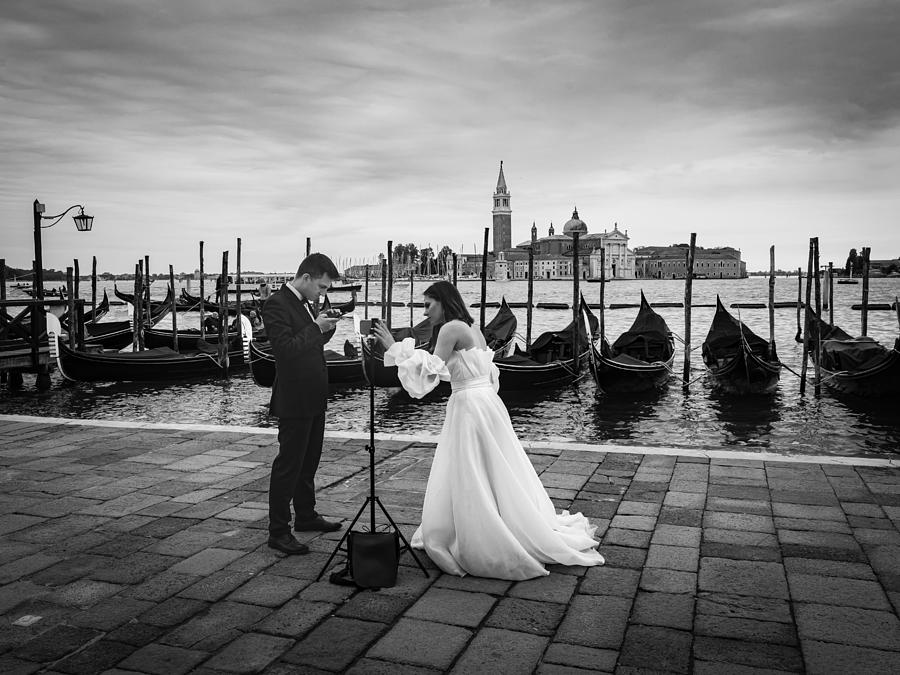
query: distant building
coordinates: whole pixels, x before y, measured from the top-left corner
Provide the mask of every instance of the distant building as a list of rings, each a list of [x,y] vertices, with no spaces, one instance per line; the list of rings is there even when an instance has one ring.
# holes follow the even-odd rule
[[[606,250],[606,279],[635,279],[634,264],[635,260],[634,253],[626,247],[629,239],[627,232],[620,231],[616,222],[612,231],[589,233],[588,228],[575,209],[570,220],[565,223],[562,234],[556,234],[554,226],[550,224],[547,237],[538,237],[536,225],[532,225],[531,240],[520,243],[514,248],[501,252],[495,265],[494,279],[528,279],[528,248],[532,248],[534,252],[534,279],[571,279],[573,275],[573,260],[574,232],[579,233],[579,273],[582,278],[600,278],[601,250]]]
[[[501,161],[497,185],[493,197],[492,217],[493,221],[493,250],[495,255],[499,252],[511,248],[511,216],[510,195],[508,191],[503,171],[503,162]]]
[[[531,227],[531,240],[511,246],[511,213],[510,196],[501,162],[499,177],[493,196],[493,260],[488,262],[488,277],[498,280],[528,279],[528,249],[534,250],[534,279],[571,279],[573,275],[573,260],[574,232],[579,233],[579,273],[582,278],[600,278],[601,250],[606,250],[606,278],[635,279],[635,255],[627,246],[629,238],[627,232],[619,231],[617,223],[611,232],[589,233],[586,223],[580,219],[576,207],[570,220],[564,224],[562,234],[556,234],[554,226],[550,224],[547,236],[539,239],[536,224]],[[481,256],[466,256],[467,262],[458,261],[458,274],[470,273],[475,276],[481,276]]]
[[[639,247],[634,250],[636,260],[635,265],[637,278],[668,279],[682,279],[686,277],[688,244],[678,244],[669,246],[649,246]],[[693,273],[696,278],[726,279],[747,278],[746,263],[741,260],[741,252],[731,247],[704,248],[697,246],[695,250]]]
[[[885,259],[883,260],[870,260],[870,274],[874,276],[890,276],[900,273],[900,259]]]

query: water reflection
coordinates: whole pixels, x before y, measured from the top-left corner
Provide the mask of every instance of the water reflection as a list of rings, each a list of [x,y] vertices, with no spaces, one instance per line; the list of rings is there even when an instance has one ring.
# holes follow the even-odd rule
[[[781,419],[782,399],[780,389],[772,393],[744,396],[735,396],[716,390],[710,393],[709,402],[712,409],[722,424],[724,435],[724,442],[729,445],[749,445],[768,449],[770,445],[769,437],[774,427]]]
[[[627,396],[609,396],[597,397],[590,407],[589,412],[590,420],[599,440],[618,440],[623,441],[632,440],[641,441],[640,427],[653,417],[658,405],[664,405],[670,394],[668,389],[657,391],[632,393]]]

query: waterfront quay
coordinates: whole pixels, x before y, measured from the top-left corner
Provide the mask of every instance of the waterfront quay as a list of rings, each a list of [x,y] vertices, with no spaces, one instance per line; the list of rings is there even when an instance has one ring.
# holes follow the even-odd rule
[[[313,552],[288,558],[266,547],[268,472],[278,444],[274,429],[64,420],[0,415],[0,672],[7,673],[409,673],[893,673],[900,672],[900,461],[888,459],[778,456],[774,454],[533,442],[526,449],[557,507],[584,512],[597,526],[604,567],[552,567],[550,576],[522,582],[442,575],[422,554],[429,577],[404,553],[397,586],[376,591],[353,589],[315,580],[342,533],[302,536]],[[435,439],[379,435],[375,446],[378,496],[409,538],[418,522]],[[368,494],[367,434],[328,435],[319,475],[319,511],[331,518],[352,519]]]

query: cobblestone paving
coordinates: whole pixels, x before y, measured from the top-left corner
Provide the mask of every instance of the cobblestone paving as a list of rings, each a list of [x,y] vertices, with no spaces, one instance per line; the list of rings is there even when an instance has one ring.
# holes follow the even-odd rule
[[[548,577],[518,583],[441,575],[430,563],[427,579],[406,553],[396,588],[361,592],[314,580],[342,533],[304,536],[314,552],[287,558],[265,547],[268,466],[277,449],[273,434],[102,427],[0,420],[0,673],[327,673],[690,673],[900,673],[900,469],[541,449],[528,452],[557,506],[586,513],[597,525],[607,565],[590,569],[554,567]],[[433,445],[387,441],[376,444],[379,496],[408,538],[417,524]],[[365,441],[328,438],[320,472],[320,511],[332,518],[352,519],[368,492]]]

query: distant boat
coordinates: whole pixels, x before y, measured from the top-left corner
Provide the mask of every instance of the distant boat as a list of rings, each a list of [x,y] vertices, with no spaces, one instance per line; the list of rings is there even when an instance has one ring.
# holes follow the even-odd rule
[[[849,284],[853,285],[858,284],[858,280],[853,277],[853,271],[851,267],[849,274],[849,276],[845,278],[841,278],[837,279],[837,284]]]

